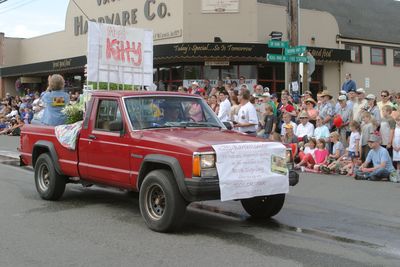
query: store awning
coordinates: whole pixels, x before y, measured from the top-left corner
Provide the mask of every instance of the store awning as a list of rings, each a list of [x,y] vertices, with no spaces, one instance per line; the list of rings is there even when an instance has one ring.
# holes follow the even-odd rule
[[[266,44],[252,43],[178,43],[174,44],[154,45],[154,63],[158,64],[166,62],[183,62],[222,61],[257,61],[261,62],[265,61],[267,52],[270,53],[280,53],[281,49],[269,49]]]
[[[29,75],[40,74],[57,73],[75,70],[83,69],[86,62],[86,56],[80,56],[78,57],[66,58],[50,61],[21,65],[17,66],[7,67],[0,68],[0,77],[8,77]]]
[[[227,60],[230,61],[254,61],[265,62],[267,53],[272,54],[282,54],[282,49],[270,48],[266,44],[254,43],[178,43],[174,44],[154,45],[154,60],[155,64],[163,63],[184,62],[198,62],[214,60],[219,61]],[[322,62],[351,62],[351,51],[343,49],[324,48],[316,47],[307,47],[316,60]]]

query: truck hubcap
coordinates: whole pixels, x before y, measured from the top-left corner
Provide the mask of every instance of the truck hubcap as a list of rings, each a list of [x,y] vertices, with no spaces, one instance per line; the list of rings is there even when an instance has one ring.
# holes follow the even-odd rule
[[[153,184],[148,190],[146,203],[148,214],[155,220],[159,220],[163,215],[165,208],[165,196],[164,192],[160,186],[158,185]]]
[[[50,176],[49,171],[46,165],[42,165],[41,167],[40,165],[39,176],[39,181],[38,181],[40,189],[43,191],[44,191],[48,190],[50,181]]]

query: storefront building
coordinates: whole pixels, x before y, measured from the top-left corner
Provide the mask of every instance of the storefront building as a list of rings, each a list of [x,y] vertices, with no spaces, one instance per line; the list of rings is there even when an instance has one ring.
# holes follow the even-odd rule
[[[281,54],[281,50],[267,47],[267,43],[270,38],[270,33],[274,31],[283,33],[282,39],[287,40],[287,22],[286,7],[279,3],[261,3],[274,1],[239,0],[235,1],[189,0],[145,0],[141,1],[115,0],[106,1],[94,0],[75,0],[79,8],[71,0],[68,8],[64,31],[27,39],[0,37],[0,93],[3,97],[7,91],[16,95],[16,85],[22,84],[34,90],[41,90],[45,89],[48,74],[61,73],[67,78],[69,88],[80,89],[84,81],[84,67],[86,63],[87,45],[87,19],[85,14],[92,20],[120,25],[152,29],[154,33],[154,82],[164,89],[170,84],[175,85],[186,84],[192,80],[208,79],[215,81],[229,77],[234,80],[242,76],[252,83],[259,83],[270,88],[274,92],[278,92],[287,87],[287,68],[284,63],[274,63],[265,61],[267,53]],[[316,70],[312,76],[311,87],[314,92],[326,88],[333,93],[337,93],[343,81],[345,72],[350,71],[354,73],[351,61],[351,48],[339,38],[341,34],[337,20],[333,15],[327,12],[301,8],[300,17],[300,45],[306,45],[316,60]],[[215,4],[229,2],[223,9],[215,8]]]

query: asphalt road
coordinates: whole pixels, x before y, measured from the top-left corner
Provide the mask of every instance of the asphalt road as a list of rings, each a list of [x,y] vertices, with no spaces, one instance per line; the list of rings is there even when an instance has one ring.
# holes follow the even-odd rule
[[[77,185],[68,185],[66,193],[59,202],[42,201],[36,193],[31,170],[10,165],[17,161],[4,157],[0,157],[0,255],[0,266],[201,266],[219,266],[223,265],[240,266],[399,266],[400,258],[400,184],[358,181],[339,176],[319,176],[312,174],[301,174],[301,182],[291,190],[283,209],[272,221],[251,221],[238,202],[231,201],[227,202],[211,201],[194,203],[189,207],[182,230],[173,234],[161,234],[153,232],[146,227],[139,211],[137,195],[117,190],[95,187],[87,188]],[[6,151],[15,147],[12,143],[15,139],[0,137],[1,150]]]

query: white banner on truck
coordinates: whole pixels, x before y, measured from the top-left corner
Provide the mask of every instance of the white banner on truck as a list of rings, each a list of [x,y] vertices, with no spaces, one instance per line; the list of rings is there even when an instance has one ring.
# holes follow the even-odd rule
[[[150,30],[92,22],[89,22],[88,29],[88,35],[87,78],[89,82],[102,83],[112,83],[130,85],[145,85],[150,86],[153,82],[153,32]]]
[[[215,151],[217,160],[216,164],[218,173],[221,195],[221,201],[250,198],[257,196],[280,194],[289,192],[288,170],[286,164],[285,152],[286,150],[285,146],[279,143],[269,142],[255,142],[253,143],[240,143],[234,144],[212,145]]]

